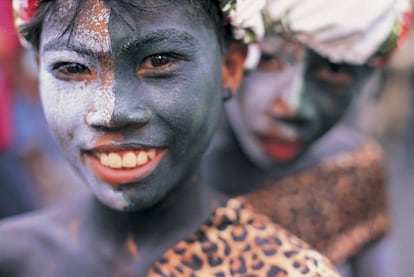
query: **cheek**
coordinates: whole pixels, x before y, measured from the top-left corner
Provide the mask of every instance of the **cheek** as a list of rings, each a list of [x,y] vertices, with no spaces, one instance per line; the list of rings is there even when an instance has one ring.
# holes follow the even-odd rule
[[[193,115],[192,122],[197,126],[205,124],[209,124],[217,114],[218,107],[222,105],[219,100],[220,98],[220,87],[209,84],[202,84],[198,87],[192,88],[195,90],[199,90],[195,96],[192,99],[191,103],[193,111]]]
[[[161,88],[154,98],[153,105],[163,117],[168,119],[171,125],[175,126],[176,130],[179,130],[181,136],[200,136],[200,132],[206,135],[214,127],[219,116],[222,106],[221,95],[221,80],[220,69],[215,67],[207,66],[202,70],[199,69],[187,70],[191,73],[185,74],[173,84],[169,83],[164,87]]]
[[[193,124],[200,125],[214,125],[222,107],[222,103],[221,99],[222,95],[221,70],[221,61],[218,59],[213,62],[204,61],[204,66],[199,67],[204,70],[198,71],[189,83],[191,96],[191,103],[194,114]]]
[[[219,88],[207,88],[201,84],[198,86],[191,86],[182,89],[190,92],[190,94],[186,96],[182,96],[174,102],[176,103],[166,107],[167,112],[173,120],[173,122],[180,131],[180,135],[183,137],[187,137],[189,140],[193,140],[198,137],[209,135],[212,129],[215,125],[219,114],[219,107],[221,107]]]
[[[349,95],[347,95],[347,92],[338,94],[331,91],[325,91],[320,97],[312,99],[314,105],[316,105],[319,109],[319,113],[326,116],[330,117],[334,120],[343,114],[348,106],[350,99]]]
[[[42,103],[47,121],[55,137],[61,145],[66,146],[75,138],[76,139],[87,136],[86,119],[88,114],[95,110],[93,103],[95,103],[94,96],[98,94],[91,86],[81,82],[69,82],[59,81],[46,71],[40,71],[40,90]],[[88,140],[92,139],[89,134]]]
[[[195,87],[194,89],[200,89],[199,93],[200,97],[196,97],[195,101],[203,103],[202,107],[196,110],[196,117],[201,125],[203,120],[206,120],[206,124],[210,126],[209,130],[215,127],[219,117],[223,108],[221,97],[222,97],[221,71],[222,70],[217,69],[210,75],[214,76],[215,73],[217,75],[211,79],[206,78],[200,85]],[[203,73],[201,76],[204,77]]]
[[[238,97],[239,105],[242,115],[246,117],[245,119],[248,123],[250,119],[256,121],[258,117],[262,117],[265,113],[266,109],[270,109],[272,101],[276,98],[278,90],[274,80],[274,74],[253,73],[247,77],[245,81]]]
[[[63,126],[71,126],[72,124],[79,115],[81,109],[84,104],[82,97],[77,96],[81,93],[75,93],[75,91],[79,92],[85,89],[82,85],[76,86],[70,86],[62,82],[56,81],[50,74],[42,72],[40,75],[40,89],[43,106],[47,120],[51,127],[55,130]]]

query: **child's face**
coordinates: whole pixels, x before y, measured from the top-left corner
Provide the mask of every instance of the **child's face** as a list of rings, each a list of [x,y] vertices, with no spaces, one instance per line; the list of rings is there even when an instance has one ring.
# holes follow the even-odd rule
[[[228,111],[231,123],[244,150],[251,159],[262,167],[269,167],[286,164],[291,162],[304,153],[307,148],[335,124],[344,113],[353,96],[365,77],[365,68],[342,65],[332,65],[326,60],[308,51],[301,45],[276,37],[267,37],[262,45],[263,54],[257,70],[246,76],[240,92],[235,101],[228,101]]]
[[[221,112],[221,53],[215,29],[207,16],[184,0],[176,1],[139,1],[127,8],[119,6],[115,9],[121,16],[109,10],[102,0],[82,0],[82,8],[74,23],[74,30],[63,33],[71,18],[70,8],[74,1],[60,0],[58,4],[59,13],[52,14],[43,25],[40,49],[40,77],[42,101],[47,119],[54,134],[71,163],[101,201],[111,207],[121,210],[137,210],[151,206],[163,198],[172,187],[189,173],[204,150],[214,130]]]

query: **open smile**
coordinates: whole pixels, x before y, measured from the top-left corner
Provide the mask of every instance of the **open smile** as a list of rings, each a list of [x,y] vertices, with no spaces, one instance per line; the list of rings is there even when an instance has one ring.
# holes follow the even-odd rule
[[[167,151],[166,149],[154,148],[126,149],[105,149],[101,147],[97,149],[85,152],[87,161],[96,175],[105,182],[114,185],[120,185],[140,181],[154,171],[159,163],[165,155]]]

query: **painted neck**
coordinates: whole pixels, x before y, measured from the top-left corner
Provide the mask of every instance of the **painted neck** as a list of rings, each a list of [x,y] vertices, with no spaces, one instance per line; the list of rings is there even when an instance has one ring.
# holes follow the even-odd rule
[[[145,250],[152,251],[158,247],[161,253],[178,241],[187,237],[203,223],[215,209],[225,201],[225,197],[214,192],[207,186],[200,185],[195,174],[180,183],[158,204],[148,209],[137,212],[122,212],[113,210],[102,204],[98,200],[94,200],[93,215],[96,221],[96,227],[100,229],[94,231],[100,233],[104,227],[105,232],[108,240],[119,240],[120,243],[132,236],[141,250]]]

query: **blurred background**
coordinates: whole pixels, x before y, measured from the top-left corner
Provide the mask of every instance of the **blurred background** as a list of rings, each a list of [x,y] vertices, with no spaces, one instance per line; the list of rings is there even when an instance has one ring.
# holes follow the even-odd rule
[[[414,276],[414,270],[413,255],[411,251],[414,247],[414,218],[413,214],[414,208],[414,109],[414,35],[412,31],[406,46],[394,57],[392,62],[385,71],[383,75],[379,75],[380,80],[371,84],[355,101],[344,120],[349,124],[376,139],[380,142],[385,152],[389,182],[389,203],[391,208],[393,224],[391,235],[393,256],[393,263],[398,272],[395,276],[410,277]]]
[[[50,134],[41,108],[36,79],[36,63],[34,54],[20,47],[13,28],[11,10],[7,6],[9,1],[1,1],[0,6],[0,188],[0,217],[5,217],[53,205],[79,197],[87,191],[63,159]],[[393,244],[393,262],[399,273],[394,276],[410,277],[414,276],[414,267],[412,249],[414,249],[414,177],[414,126],[414,110],[414,50],[414,35],[412,34],[407,45],[395,58],[390,66],[357,98],[344,120],[348,124],[377,139],[383,146],[387,159],[389,178],[389,200],[393,216],[392,240]]]
[[[47,124],[41,107],[38,89],[36,56],[33,51],[23,49],[20,45],[14,29],[12,16],[11,1],[0,1],[0,8],[0,187],[2,191],[0,195],[0,217],[5,217],[67,201],[78,196],[86,191],[62,157],[49,132]]]

